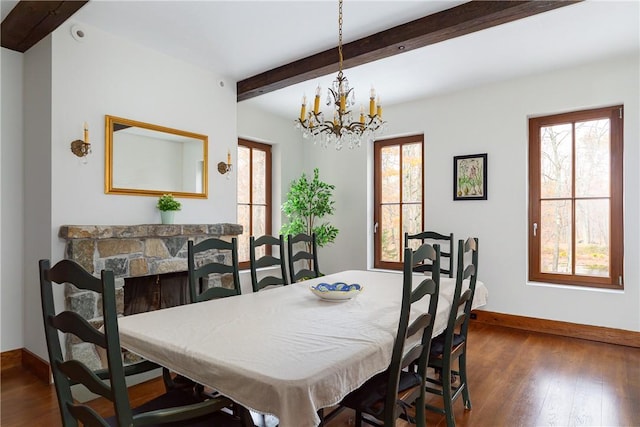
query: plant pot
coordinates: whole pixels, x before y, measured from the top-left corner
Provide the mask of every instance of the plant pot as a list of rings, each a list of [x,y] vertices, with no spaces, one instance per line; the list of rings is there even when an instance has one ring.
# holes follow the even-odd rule
[[[174,219],[175,211],[161,211],[161,220],[162,224],[172,224],[174,223]]]

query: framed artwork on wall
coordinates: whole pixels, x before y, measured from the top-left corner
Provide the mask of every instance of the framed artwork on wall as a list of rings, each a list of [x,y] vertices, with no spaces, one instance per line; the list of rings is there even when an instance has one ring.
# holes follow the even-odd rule
[[[454,200],[487,200],[487,153],[470,155],[454,156],[453,196]]]

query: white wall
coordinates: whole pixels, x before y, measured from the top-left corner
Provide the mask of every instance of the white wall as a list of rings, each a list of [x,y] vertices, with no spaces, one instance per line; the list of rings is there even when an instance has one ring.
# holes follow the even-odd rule
[[[388,136],[425,133],[425,228],[455,233],[456,238],[478,236],[480,243],[479,278],[487,284],[490,294],[486,310],[525,316],[640,331],[640,255],[639,160],[640,115],[639,58],[635,56],[614,59],[565,70],[505,82],[385,108],[385,118],[389,124]],[[578,288],[540,286],[527,282],[527,187],[528,117],[621,103],[625,105],[625,161],[624,178],[625,194],[625,291],[606,291]],[[314,161],[309,167],[318,166],[324,179],[336,185],[336,217],[332,219],[341,231],[332,250],[321,253],[321,268],[326,272],[365,267],[362,253],[373,250],[370,238],[371,152],[361,148],[353,152],[318,151],[308,157]],[[488,153],[488,201],[452,201],[453,155]]]
[[[23,347],[22,321],[23,315],[23,272],[22,268],[23,244],[23,196],[24,192],[23,173],[23,54],[2,48],[0,63],[2,70],[0,92],[1,105],[0,174],[0,193],[2,201],[0,208],[0,320],[1,327],[0,336],[0,351],[7,351]]]
[[[51,209],[52,201],[56,196],[53,191],[51,175],[52,169],[52,151],[51,136],[52,114],[51,100],[52,86],[51,56],[52,38],[48,36],[30,49],[24,55],[24,233],[24,257],[21,265],[24,270],[24,281],[20,283],[24,289],[24,312],[22,328],[24,335],[24,348],[46,359],[46,346],[42,321],[37,263],[39,259],[52,258],[51,223]],[[63,299],[58,294],[57,304]],[[62,251],[55,257],[62,258]]]

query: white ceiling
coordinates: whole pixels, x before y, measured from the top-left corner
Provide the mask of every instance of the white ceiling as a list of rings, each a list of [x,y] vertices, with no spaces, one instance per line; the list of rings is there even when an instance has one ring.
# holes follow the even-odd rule
[[[622,55],[640,51],[640,4],[638,0],[616,1],[589,0],[513,22],[346,70],[345,74],[356,91],[357,102],[364,102],[373,83],[385,106],[492,82]],[[209,69],[224,76],[229,84],[337,45],[337,0],[303,1],[141,1],[93,0],[80,9],[71,19],[126,38],[132,41]],[[379,1],[345,0],[343,31],[346,43],[408,21],[459,5],[465,1]],[[296,118],[302,94],[313,95],[318,84],[325,90],[335,77],[335,73],[320,79],[298,84],[245,101],[283,116]],[[3,0],[3,19],[10,8],[14,1]]]

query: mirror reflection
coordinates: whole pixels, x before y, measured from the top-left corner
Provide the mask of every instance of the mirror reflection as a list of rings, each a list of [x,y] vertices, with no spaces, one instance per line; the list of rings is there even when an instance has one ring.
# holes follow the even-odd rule
[[[180,197],[207,197],[207,156],[208,136],[194,133],[107,115],[106,120],[106,145],[105,192],[109,194],[129,194],[154,196],[169,193]]]

